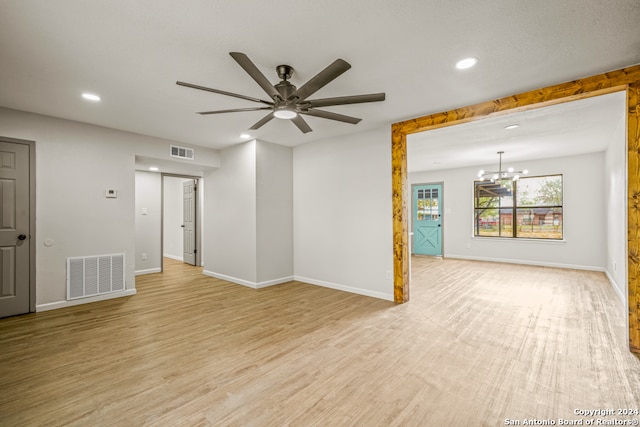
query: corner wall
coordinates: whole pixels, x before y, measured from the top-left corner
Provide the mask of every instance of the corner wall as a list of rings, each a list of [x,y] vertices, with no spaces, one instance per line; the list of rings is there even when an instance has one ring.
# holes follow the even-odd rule
[[[160,234],[160,228],[162,212],[162,208],[159,197],[161,190],[161,174],[149,172],[135,171],[135,233],[136,275],[155,273],[161,271]]]
[[[605,161],[604,181],[605,191],[603,201],[605,208],[606,256],[606,271],[609,278],[624,307],[628,307],[627,250],[627,191],[628,185],[627,181],[626,146],[626,122],[623,117],[618,126],[615,134],[611,136],[611,142],[605,154]]]
[[[207,183],[205,191],[206,199],[212,201],[206,207],[204,223],[207,233],[204,243],[204,274],[254,288],[259,288],[293,280],[292,181],[292,156],[290,148],[261,141],[253,140],[221,151],[221,167],[205,176]]]
[[[256,196],[257,212],[256,216],[257,274],[257,282],[263,285],[293,280],[293,156],[291,148],[261,141],[257,141],[256,150]]]

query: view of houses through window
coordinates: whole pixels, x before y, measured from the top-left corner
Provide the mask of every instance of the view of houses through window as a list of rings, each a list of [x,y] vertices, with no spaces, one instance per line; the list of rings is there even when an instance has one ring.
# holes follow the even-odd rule
[[[474,236],[485,237],[529,238],[538,239],[563,239],[563,218],[562,175],[549,175],[534,177],[523,177],[515,181],[509,180],[500,180],[495,182],[481,181],[474,181]]]

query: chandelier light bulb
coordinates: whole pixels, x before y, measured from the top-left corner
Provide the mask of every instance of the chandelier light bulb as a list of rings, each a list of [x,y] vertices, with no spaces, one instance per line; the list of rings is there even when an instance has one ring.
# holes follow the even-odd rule
[[[517,171],[512,167],[510,167],[505,170],[502,169],[502,157],[503,151],[499,151],[497,154],[499,155],[499,162],[497,171],[490,171],[480,170],[477,175],[478,181],[483,181],[487,179],[490,179],[492,183],[508,179],[514,181],[520,179],[521,175],[526,175],[530,171],[526,170]]]

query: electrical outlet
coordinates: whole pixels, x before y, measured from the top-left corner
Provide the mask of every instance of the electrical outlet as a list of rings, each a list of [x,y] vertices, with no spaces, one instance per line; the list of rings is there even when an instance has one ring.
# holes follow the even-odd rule
[[[386,273],[386,278],[387,280],[391,280],[392,278],[392,272],[389,270],[387,270]]]
[[[142,261],[146,261],[147,259],[147,255],[146,253],[142,253],[141,255],[141,259]]]

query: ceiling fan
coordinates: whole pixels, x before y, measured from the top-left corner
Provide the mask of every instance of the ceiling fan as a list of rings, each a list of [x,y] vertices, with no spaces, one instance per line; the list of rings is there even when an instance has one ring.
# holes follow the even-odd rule
[[[198,112],[202,115],[247,111],[271,110],[268,114],[248,129],[257,130],[273,118],[290,119],[304,134],[313,131],[301,115],[307,115],[354,124],[359,123],[362,119],[323,110],[318,110],[317,107],[322,107],[351,104],[385,101],[385,93],[380,93],[326,98],[309,100],[307,98],[349,69],[351,65],[339,58],[299,88],[288,82],[295,70],[289,65],[280,65],[275,68],[281,81],[273,86],[264,75],[244,53],[236,52],[230,52],[233,58],[258,84],[271,97],[269,101],[193,84],[177,81],[178,85],[234,97],[260,103],[266,105],[261,107],[244,108]]]

